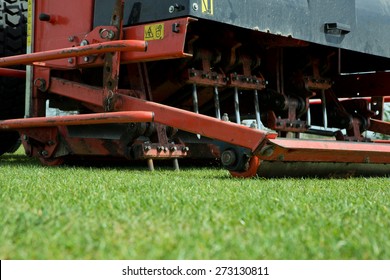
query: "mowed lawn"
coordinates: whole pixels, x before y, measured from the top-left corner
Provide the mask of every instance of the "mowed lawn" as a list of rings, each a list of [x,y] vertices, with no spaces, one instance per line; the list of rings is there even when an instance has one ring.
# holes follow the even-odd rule
[[[118,167],[114,168],[84,167],[43,167],[35,160],[22,156],[20,151],[15,155],[6,155],[0,158],[0,259],[390,259],[390,178],[326,179],[253,179],[247,180],[231,178],[227,171],[216,168],[187,169],[177,172],[165,168],[152,172],[138,168]]]

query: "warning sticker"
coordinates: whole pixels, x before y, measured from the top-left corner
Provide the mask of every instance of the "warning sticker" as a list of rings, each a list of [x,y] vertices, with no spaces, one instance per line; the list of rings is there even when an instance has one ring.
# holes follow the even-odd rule
[[[209,15],[213,15],[213,0],[202,0],[202,13],[209,14]]]
[[[145,41],[156,40],[162,40],[164,37],[164,25],[165,24],[161,23],[160,24],[146,25],[144,29],[144,39]]]

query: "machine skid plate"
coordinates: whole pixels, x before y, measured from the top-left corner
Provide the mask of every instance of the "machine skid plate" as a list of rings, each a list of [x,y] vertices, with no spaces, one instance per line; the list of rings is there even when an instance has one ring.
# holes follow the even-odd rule
[[[269,147],[270,151],[267,156],[259,156],[263,160],[271,161],[292,162],[298,161],[305,162],[334,162],[357,163],[373,163],[377,164],[384,163],[390,163],[390,145],[383,143],[371,143],[355,142],[312,140],[279,139],[278,139],[271,139],[269,142]]]

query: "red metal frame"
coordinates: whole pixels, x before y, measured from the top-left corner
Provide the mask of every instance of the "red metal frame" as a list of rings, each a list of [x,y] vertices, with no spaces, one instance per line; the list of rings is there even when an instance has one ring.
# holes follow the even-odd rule
[[[103,113],[79,115],[74,115],[51,117],[42,117],[19,119],[15,119],[0,121],[0,129],[16,130],[21,129],[30,128],[62,126],[85,125],[101,124],[122,123],[147,122],[154,122],[154,112],[136,111],[132,111],[130,112],[119,112]]]
[[[250,128],[230,122],[225,122],[209,116],[202,115],[161,104],[143,100],[120,94],[114,94],[111,101],[116,111],[137,111],[142,110],[154,112],[154,122],[166,125],[190,132],[226,142],[235,145],[241,146],[255,151],[262,142],[267,138],[275,138],[276,134]],[[91,87],[62,79],[52,78],[50,85],[49,91],[56,94],[74,99],[84,103],[102,107],[103,93],[103,89]]]
[[[125,51],[145,52],[147,48],[147,42],[143,41],[135,40],[118,40],[114,41],[94,44],[90,45],[67,48],[46,51],[28,54],[14,56],[8,57],[0,58],[0,67],[4,67],[13,65],[22,64],[26,65],[41,62],[52,60],[74,57],[79,57],[84,56],[95,55],[105,53]],[[45,64],[40,63],[39,66],[45,66]]]
[[[270,139],[269,141],[266,156],[260,152],[259,156],[262,160],[275,161],[296,161],[319,162],[336,162],[371,163],[390,163],[390,145],[381,143],[346,142],[340,141],[299,140],[293,139]]]

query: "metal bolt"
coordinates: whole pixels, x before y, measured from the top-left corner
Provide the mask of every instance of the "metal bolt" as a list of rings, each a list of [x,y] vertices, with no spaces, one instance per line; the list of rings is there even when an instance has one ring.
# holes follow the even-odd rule
[[[68,63],[71,64],[74,62],[73,58],[68,58]]]
[[[164,147],[162,146],[158,146],[157,149],[158,153],[159,152],[163,151]]]
[[[173,13],[175,11],[175,7],[173,5],[169,7],[169,13]]]
[[[111,30],[103,29],[100,32],[100,37],[103,39],[107,39],[111,40],[115,38],[115,32]]]
[[[49,153],[45,150],[42,150],[41,153],[41,155],[45,157],[48,156]]]
[[[73,42],[75,39],[75,37],[73,36],[69,36],[68,39],[69,42]]]
[[[199,7],[197,3],[193,3],[192,7],[194,11],[196,11],[200,8]]]
[[[89,45],[89,42],[85,39],[81,41],[83,42],[80,43],[80,46],[84,46]]]
[[[89,57],[87,56],[86,57],[85,56],[83,60],[85,61],[83,62],[89,62]]]
[[[170,151],[173,152],[177,151],[177,147],[176,146],[172,146],[171,148],[170,146]]]
[[[153,148],[150,146],[145,146],[144,149],[146,152],[151,150]]]
[[[188,152],[189,151],[189,147],[183,147],[182,150],[184,152]]]
[[[35,86],[41,91],[45,91],[46,89],[46,81],[42,78],[37,78],[34,82],[34,86]]]

